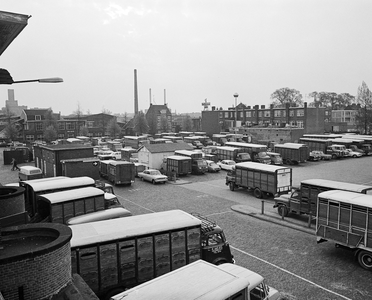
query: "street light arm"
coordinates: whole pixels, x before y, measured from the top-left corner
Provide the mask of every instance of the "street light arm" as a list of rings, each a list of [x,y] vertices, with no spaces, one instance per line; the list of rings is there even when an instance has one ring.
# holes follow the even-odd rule
[[[31,82],[48,83],[59,83],[63,82],[63,79],[58,77],[54,77],[54,78],[35,79],[31,80],[13,81],[13,85],[15,83],[26,83]]]

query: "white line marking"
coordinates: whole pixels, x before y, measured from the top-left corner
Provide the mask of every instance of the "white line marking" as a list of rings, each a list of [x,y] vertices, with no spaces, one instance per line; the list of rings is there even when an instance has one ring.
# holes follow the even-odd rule
[[[135,205],[151,212],[156,212],[150,209],[140,205],[132,201],[130,201],[130,200],[118,195],[116,195],[117,197],[122,199],[123,200],[131,203]]]
[[[295,277],[319,288],[330,293],[338,296],[344,299],[351,300],[353,300],[335,292],[321,286],[309,280],[282,268],[269,262],[258,257],[248,253],[235,247],[231,245],[230,246],[231,248],[244,254],[254,258],[269,265],[278,269]]]

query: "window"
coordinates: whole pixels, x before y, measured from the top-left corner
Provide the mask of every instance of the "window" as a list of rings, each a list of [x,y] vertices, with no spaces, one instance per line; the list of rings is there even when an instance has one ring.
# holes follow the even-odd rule
[[[264,117],[270,117],[270,111],[264,111]]]
[[[223,112],[219,112],[219,118],[222,119],[223,117]]]
[[[69,130],[74,130],[75,128],[75,124],[73,123],[68,122],[67,124],[66,122],[66,129]]]
[[[33,142],[34,140],[34,135],[26,135],[26,140],[29,142]]]
[[[304,122],[302,121],[297,121],[297,126],[300,128],[304,128]]]
[[[262,116],[262,111],[259,111],[258,114],[259,118],[263,117]]]
[[[243,118],[243,111],[239,111],[239,118]]]
[[[43,124],[41,123],[36,123],[36,130],[38,131],[42,131],[43,129]]]
[[[35,115],[35,120],[41,120],[41,115]]]
[[[73,133],[68,133],[68,138],[74,138],[75,136],[75,134]]]
[[[29,130],[29,125],[30,124],[26,123],[24,125],[24,130]]]
[[[87,127],[89,128],[93,128],[94,126],[94,121],[87,121]]]
[[[251,111],[246,111],[246,117],[250,117],[249,118],[252,116]]]
[[[43,140],[43,135],[38,134],[37,136],[37,140]]]
[[[65,130],[65,123],[63,122],[59,122],[58,125],[58,130]]]
[[[286,117],[286,111],[284,109],[282,112],[282,116],[285,117]]]
[[[304,110],[303,109],[299,109],[298,111],[297,109],[297,116],[304,116]]]
[[[290,110],[289,112],[289,116],[292,117],[294,116],[294,110]]]
[[[64,137],[64,134],[58,134],[58,139],[64,139],[65,135]]]
[[[274,117],[280,117],[281,115],[281,111],[279,110],[274,110]]]
[[[227,112],[225,112],[225,118],[228,118],[229,117],[229,113]]]

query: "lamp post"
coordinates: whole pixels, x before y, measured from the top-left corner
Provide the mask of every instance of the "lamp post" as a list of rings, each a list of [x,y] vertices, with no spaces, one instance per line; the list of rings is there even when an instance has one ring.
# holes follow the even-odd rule
[[[235,135],[237,132],[237,116],[238,112],[237,107],[237,99],[239,95],[238,93],[234,93],[234,95],[233,95],[235,99],[235,125],[234,123],[235,127]]]
[[[13,80],[13,84],[18,83],[27,83],[31,82],[48,83],[59,83],[63,82],[63,79],[58,77],[54,77],[52,78],[36,79],[30,80],[14,81]]]

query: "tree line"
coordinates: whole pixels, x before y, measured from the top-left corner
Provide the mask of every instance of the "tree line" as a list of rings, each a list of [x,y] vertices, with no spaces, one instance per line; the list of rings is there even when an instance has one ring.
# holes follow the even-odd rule
[[[344,93],[338,94],[334,92],[313,92],[308,95],[313,101],[307,104],[310,107],[321,107],[328,108],[332,110],[356,110],[355,119],[355,123],[359,130],[366,134],[370,134],[372,131],[372,93],[364,80],[358,88],[356,96],[354,96],[348,93]],[[271,94],[271,104],[275,107],[284,107],[288,104],[293,107],[301,107],[304,103],[302,94],[298,90],[285,87],[287,88],[282,88],[275,91]]]

